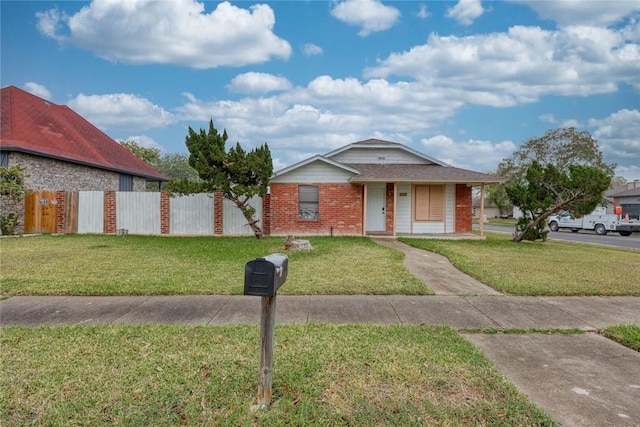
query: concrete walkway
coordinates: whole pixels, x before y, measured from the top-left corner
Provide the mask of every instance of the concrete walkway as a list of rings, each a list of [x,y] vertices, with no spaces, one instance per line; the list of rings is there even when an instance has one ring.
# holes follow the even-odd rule
[[[499,334],[463,333],[466,337],[485,353],[509,380],[545,410],[561,426],[640,426],[640,353],[606,339],[596,333],[600,329],[613,324],[640,324],[640,297],[527,297],[503,296],[453,268],[447,260],[433,254],[409,247],[391,239],[376,239],[380,243],[405,251],[405,266],[437,292],[439,296],[277,296],[276,323],[302,324],[326,322],[333,323],[411,324],[443,324],[459,329],[467,328],[580,329],[588,333],[571,335],[549,334]],[[46,297],[13,297],[0,302],[0,326],[27,325],[145,324],[150,323],[204,325],[259,323],[261,298],[246,296],[170,296],[80,297],[50,296]]]

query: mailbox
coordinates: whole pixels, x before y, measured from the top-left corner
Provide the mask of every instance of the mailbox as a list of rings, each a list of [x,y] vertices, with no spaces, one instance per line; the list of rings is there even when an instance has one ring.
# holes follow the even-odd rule
[[[276,253],[261,257],[248,262],[245,267],[244,295],[263,296],[275,296],[278,289],[286,280],[288,272],[288,258],[285,254]]]

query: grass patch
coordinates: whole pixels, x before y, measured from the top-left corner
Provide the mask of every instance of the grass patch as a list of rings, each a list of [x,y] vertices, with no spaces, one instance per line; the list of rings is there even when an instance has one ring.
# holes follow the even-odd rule
[[[640,351],[640,326],[636,325],[615,325],[608,327],[602,331],[602,335],[636,351]]]
[[[447,327],[411,326],[335,325],[312,325],[303,326],[278,325],[276,329],[272,409],[252,414],[250,408],[256,398],[259,331],[256,325],[214,327],[162,326],[7,327],[2,329],[2,354],[0,376],[0,425],[155,425],[269,425],[339,426],[350,425],[552,425],[553,421],[502,377],[488,360],[470,343]]]
[[[502,233],[486,233],[487,240],[437,240],[402,238],[404,243],[444,255],[460,270],[501,292],[514,295],[640,295],[640,258],[638,250],[555,241],[514,243],[510,240],[510,236]]]
[[[130,295],[243,294],[244,266],[249,260],[272,253],[284,251],[283,238],[266,238],[259,240],[252,237],[187,237],[129,236],[122,238],[105,235],[62,235],[1,240],[0,253],[2,262],[1,293],[5,295]],[[423,283],[405,269],[402,263],[405,254],[380,245],[365,237],[315,237],[310,239],[315,251],[289,252],[289,274],[286,284],[279,290],[279,294],[302,295],[325,294],[402,294],[419,295],[432,293]]]

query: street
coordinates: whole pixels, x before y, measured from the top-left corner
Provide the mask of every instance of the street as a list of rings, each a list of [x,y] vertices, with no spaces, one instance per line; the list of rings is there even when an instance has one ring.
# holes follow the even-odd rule
[[[605,235],[597,235],[592,231],[587,231],[583,230],[576,233],[562,230],[563,231],[549,232],[548,237],[549,240],[558,240],[596,244],[627,248],[640,249],[640,233],[634,233],[630,236],[626,237],[614,232],[609,233]],[[484,231],[500,232],[512,234],[514,229],[510,227],[484,224]],[[474,224],[474,230],[478,230],[478,225]]]

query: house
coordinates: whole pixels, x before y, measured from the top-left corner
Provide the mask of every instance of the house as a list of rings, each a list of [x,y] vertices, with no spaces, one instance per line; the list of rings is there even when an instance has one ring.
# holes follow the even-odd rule
[[[623,217],[627,215],[632,219],[640,219],[640,181],[635,181],[626,184],[626,190],[624,189],[608,196],[613,199],[613,205],[621,207]]]
[[[324,155],[317,155],[274,173],[270,183],[269,206],[269,230],[271,235],[309,235],[313,234],[334,235],[378,235],[464,234],[472,232],[472,187],[479,186],[484,197],[484,184],[501,182],[500,177],[453,167],[402,144],[374,139],[369,139],[350,144]]]
[[[0,123],[0,166],[8,167],[17,165],[24,166],[25,186],[31,190],[84,190],[145,191],[146,181],[165,182],[167,178],[135,156],[131,152],[87,121],[67,106],[52,103],[13,86],[0,89],[1,102]]]
[[[158,182],[158,189],[167,178],[135,156],[127,149],[87,121],[67,106],[55,104],[13,86],[0,89],[1,108],[0,113],[0,166],[8,167],[19,166],[23,168],[25,188],[30,191],[22,206],[17,209],[22,212],[18,221],[25,226],[17,232],[53,232],[60,231],[55,219],[61,215],[62,206],[57,206],[60,200],[57,192],[82,191],[145,191],[147,181]],[[5,215],[12,209],[3,201],[0,214]]]
[[[475,220],[480,218],[480,212],[483,202],[484,204],[484,214],[483,218],[487,219],[490,218],[498,218],[501,216],[500,209],[494,204],[481,200],[480,195],[474,195],[472,201],[472,216]]]

